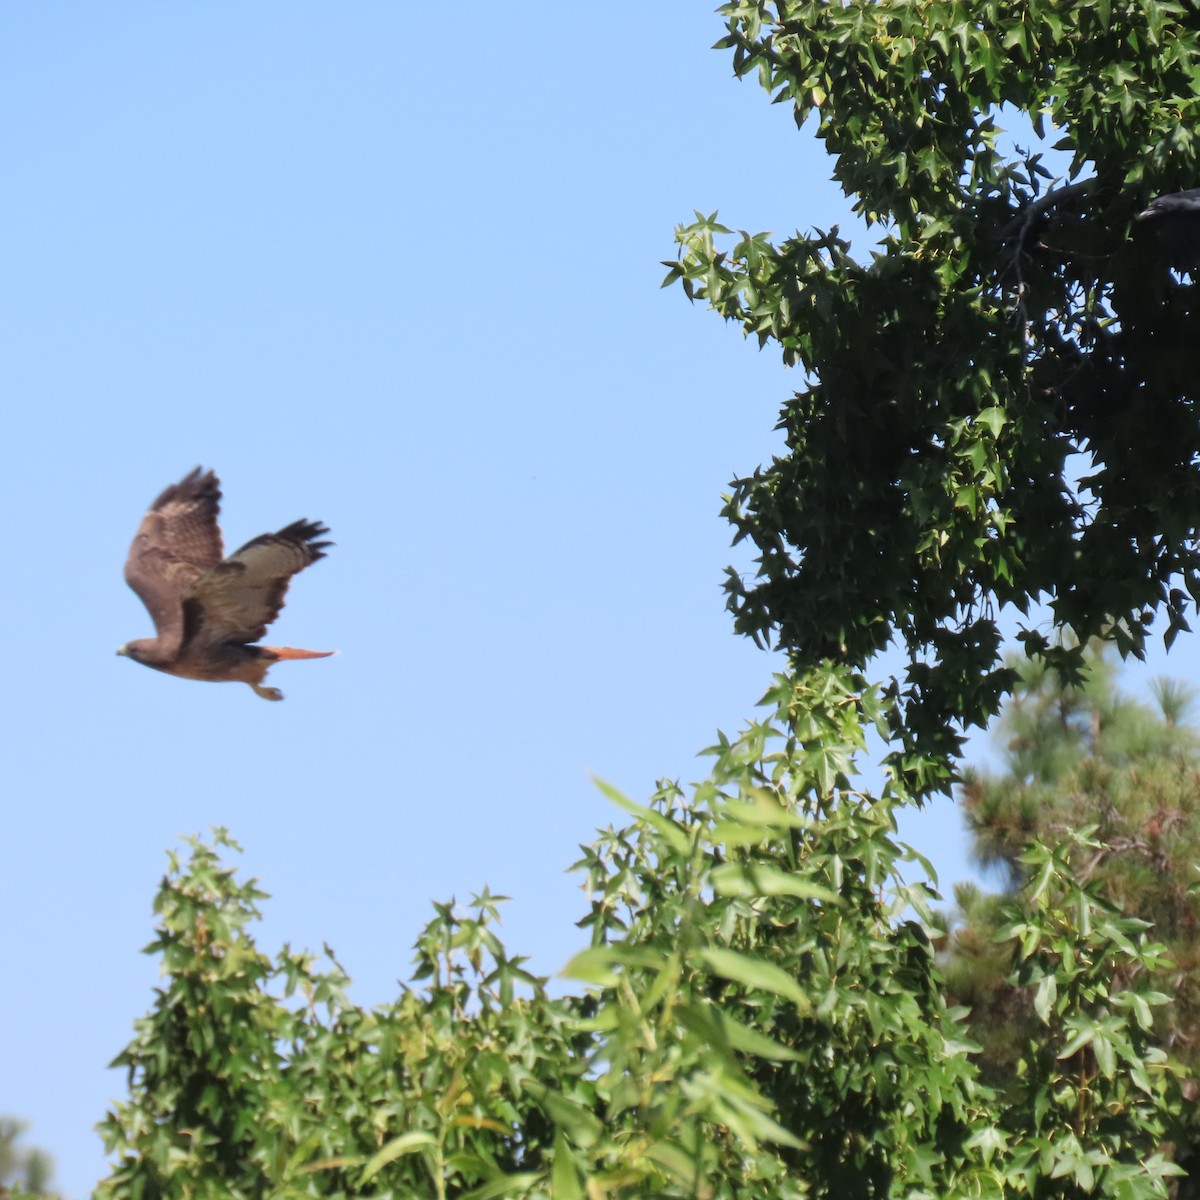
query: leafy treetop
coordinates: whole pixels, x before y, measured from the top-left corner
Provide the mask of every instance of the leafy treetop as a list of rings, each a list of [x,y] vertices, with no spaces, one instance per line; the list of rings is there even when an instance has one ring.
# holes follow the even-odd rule
[[[741,632],[782,645],[799,669],[829,657],[860,668],[894,639],[908,649],[907,675],[892,686],[894,765],[917,795],[947,785],[963,724],[982,724],[996,712],[1014,677],[1002,661],[999,616],[1005,608],[1026,616],[1019,635],[1029,651],[1071,672],[1080,659],[1028,619],[1041,602],[1080,645],[1098,634],[1139,655],[1156,614],[1164,611],[1169,638],[1184,627],[1188,596],[1200,597],[1200,483],[1195,354],[1200,303],[1136,216],[1155,195],[1200,183],[1194,130],[1200,126],[1200,25],[1195,4],[1153,0],[1030,0],[1019,5],[938,0],[736,0],[721,7],[736,74],[752,77],[826,143],[834,175],[879,243],[866,262],[833,229],[773,242],[766,234],[731,234],[712,214],[678,230],[679,254],[667,277],[803,369],[807,383],[782,409],[787,452],[734,484],[725,513],[759,552],[755,578],[728,577],[729,603]],[[1055,186],[1039,154],[1013,148],[999,122],[1056,136],[1071,184]]]

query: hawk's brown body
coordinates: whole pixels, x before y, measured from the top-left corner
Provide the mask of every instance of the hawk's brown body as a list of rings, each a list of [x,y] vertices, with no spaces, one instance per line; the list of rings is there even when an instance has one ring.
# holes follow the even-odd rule
[[[133,640],[117,652],[168,674],[196,680],[245,682],[263,699],[282,700],[280,691],[263,685],[268,668],[279,660],[325,657],[332,653],[254,645],[280,613],[291,577],[323,556],[329,542],[315,540],[329,531],[319,523],[299,520],[276,533],[258,536],[224,559],[218,521],[220,486],[214,473],[195,469],[179,483],[166,488],[150,507],[132,543],[125,567],[125,579],[146,605],[158,631],[155,637]]]

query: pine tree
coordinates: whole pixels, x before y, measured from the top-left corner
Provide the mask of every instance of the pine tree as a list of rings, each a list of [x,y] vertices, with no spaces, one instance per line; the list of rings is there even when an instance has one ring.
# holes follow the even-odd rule
[[[1012,971],[1012,945],[997,941],[998,932],[1012,924],[1014,897],[1032,878],[1026,851],[1034,840],[1063,847],[1072,833],[1090,831],[1088,847],[1071,851],[1071,863],[1080,882],[1093,885],[1114,908],[1152,924],[1152,935],[1167,946],[1172,966],[1161,970],[1154,983],[1172,999],[1157,1027],[1162,1047],[1190,1066],[1200,1065],[1200,908],[1190,891],[1200,854],[1200,733],[1185,720],[1192,695],[1180,682],[1161,679],[1152,684],[1153,704],[1141,703],[1120,692],[1112,663],[1091,647],[1081,681],[1072,685],[1036,662],[1023,665],[1019,685],[999,724],[1000,769],[965,771],[961,796],[977,863],[1003,872],[1003,892],[991,895],[968,883],[954,889],[958,908],[942,959],[950,995],[972,1008],[972,1029],[984,1047],[984,1069],[995,1083],[1011,1082],[1019,1055],[1038,1032],[1039,1018]]]

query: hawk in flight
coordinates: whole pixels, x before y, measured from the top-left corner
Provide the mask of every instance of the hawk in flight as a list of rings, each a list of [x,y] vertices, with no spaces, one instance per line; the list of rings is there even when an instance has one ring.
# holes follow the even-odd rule
[[[277,532],[258,536],[225,558],[217,520],[221,492],[216,474],[195,469],[178,483],[167,487],[149,507],[130,548],[124,571],[126,582],[144,603],[156,626],[156,637],[134,640],[116,652],[159,671],[189,679],[245,682],[264,700],[282,700],[280,690],[263,685],[268,669],[278,660],[328,657],[332,652],[254,645],[280,613],[291,577],[322,557],[330,542],[316,540],[329,531],[322,524],[302,519]]]

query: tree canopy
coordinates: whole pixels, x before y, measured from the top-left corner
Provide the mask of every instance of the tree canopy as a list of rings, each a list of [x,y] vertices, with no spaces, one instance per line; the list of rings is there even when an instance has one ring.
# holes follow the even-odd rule
[[[725,512],[760,554],[755,578],[728,577],[729,600],[740,631],[784,647],[800,670],[826,657],[859,669],[894,639],[907,648],[910,666],[894,690],[895,764],[919,793],[947,783],[962,724],[986,723],[1014,680],[1002,661],[1001,613],[1023,614],[1019,635],[1027,651],[1070,669],[1079,655],[1039,628],[1043,603],[1078,647],[1097,634],[1139,654],[1156,616],[1164,613],[1169,638],[1185,627],[1188,598],[1200,595],[1200,565],[1193,534],[1200,520],[1193,350],[1197,333],[1194,288],[1171,271],[1154,238],[1137,235],[1135,217],[1153,197],[1200,182],[1194,131],[1200,114],[1200,28],[1193,3],[1034,0],[1017,5],[936,0],[744,0],[723,5],[735,72],[758,82],[828,149],[832,172],[877,244],[857,257],[835,229],[772,241],[768,234],[731,234],[713,215],[678,230],[679,256],[668,276],[804,371],[805,383],[781,412],[788,452],[736,482]],[[1051,178],[1047,158],[1063,162],[1067,182]]]
[[[368,1011],[350,1001],[345,974],[327,949],[326,964],[286,947],[274,960],[257,949],[252,932],[263,893],[219,861],[234,846],[222,831],[173,859],[156,901],[158,931],[147,951],[161,957],[165,983],[116,1064],[128,1069],[129,1093],[101,1126],[115,1162],[98,1200],[272,1196],[541,1197],[917,1198],[1104,1195],[1161,1198],[1177,1169],[1162,1148],[1181,1129],[1177,1076],[1151,1039],[1154,1010],[1166,999],[1148,985],[1164,949],[1075,880],[1063,854],[1042,853],[1036,905],[1016,930],[1020,962],[1045,1020],[1019,1087],[1002,1096],[980,1080],[962,1010],[947,1006],[931,949],[928,887],[904,883],[889,803],[860,796],[831,810],[795,736],[784,732],[776,715],[711,748],[711,777],[688,790],[665,784],[645,808],[613,793],[632,823],[603,833],[577,863],[591,898],[581,921],[593,942],[567,968],[582,991],[559,998],[502,947],[497,928],[499,898],[481,893],[464,909],[441,903],[417,943],[414,982],[392,1005]],[[770,700],[783,709],[805,701],[783,680]]]

